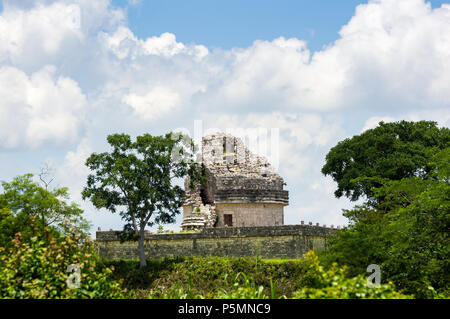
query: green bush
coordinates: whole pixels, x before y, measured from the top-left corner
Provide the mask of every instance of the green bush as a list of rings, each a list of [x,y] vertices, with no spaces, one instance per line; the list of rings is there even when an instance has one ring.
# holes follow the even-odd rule
[[[395,286],[390,282],[379,287],[369,288],[366,283],[367,277],[359,276],[353,278],[347,277],[347,267],[338,267],[335,262],[328,268],[321,265],[316,254],[311,251],[304,258],[296,260],[263,260],[259,258],[243,257],[190,257],[149,260],[147,268],[139,269],[139,262],[131,260],[105,261],[105,265],[114,265],[115,269],[114,274],[115,278],[123,278],[125,286],[132,292],[128,297],[135,298],[190,299],[204,298],[227,299],[308,298],[410,298],[394,290]]]
[[[303,299],[408,299],[413,297],[396,292],[392,282],[372,287],[367,286],[367,278],[361,275],[351,278],[346,277],[346,267],[338,267],[337,263],[333,263],[331,267],[327,270],[321,265],[317,256],[311,251],[306,254],[305,264],[306,272],[303,281],[305,287],[293,293],[293,297]]]
[[[135,296],[143,298],[150,293],[153,298],[168,298],[168,296],[182,296],[187,294],[189,299],[199,296],[206,298],[214,298],[221,291],[233,291],[236,282],[234,280],[237,276],[240,284],[245,284],[240,273],[251,275],[250,279],[257,287],[262,286],[265,295],[271,296],[272,291],[276,291],[276,298],[286,295],[290,296],[292,292],[300,288],[302,275],[301,260],[280,260],[274,261],[251,257],[181,257],[177,258],[168,258],[156,260],[148,260],[147,268],[139,269],[138,261],[130,260],[103,261],[104,266],[115,266],[114,277],[117,279],[124,278],[124,287],[135,292]]]
[[[214,298],[221,299],[266,299],[270,298],[264,293],[264,287],[261,285],[257,286],[255,282],[252,278],[248,278],[244,273],[238,273],[235,279],[232,289],[228,290],[220,289]],[[275,296],[275,291],[273,286],[271,283],[271,297],[274,298]],[[242,283],[239,281],[240,277],[244,280]]]
[[[50,298],[120,298],[124,296],[124,292],[121,287],[121,283],[111,279],[112,269],[108,268],[98,268],[97,263],[96,250],[92,242],[88,240],[82,240],[79,234],[73,229],[66,229],[62,236],[54,236],[45,228],[44,233],[33,237],[27,241],[22,238],[21,234],[17,233],[8,249],[0,248],[0,298],[31,298],[35,299]],[[79,288],[69,288],[68,279],[73,283],[77,283],[70,278],[76,277],[75,273],[67,273],[68,265],[76,265],[80,266]]]

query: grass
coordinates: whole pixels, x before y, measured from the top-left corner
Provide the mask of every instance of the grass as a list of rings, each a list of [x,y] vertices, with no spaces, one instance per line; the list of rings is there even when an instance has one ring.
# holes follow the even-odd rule
[[[262,261],[266,263],[273,264],[279,264],[287,262],[298,262],[302,259],[285,259],[275,258],[273,259],[260,259],[260,261]]]

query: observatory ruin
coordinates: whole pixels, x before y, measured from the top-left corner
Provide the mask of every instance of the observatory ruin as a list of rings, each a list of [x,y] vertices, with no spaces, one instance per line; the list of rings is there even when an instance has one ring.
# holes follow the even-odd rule
[[[264,157],[254,154],[246,147],[241,139],[225,133],[218,133],[202,137],[201,169],[207,181],[202,185],[198,184],[193,190],[189,186],[189,179],[185,180],[186,196],[183,205],[183,220],[181,226],[182,230],[198,230],[208,227],[241,227],[264,226],[279,226],[284,224],[283,209],[289,202],[288,191],[283,189],[285,183],[282,177],[278,175],[268,161]]]
[[[147,230],[145,234],[145,254],[150,258],[162,258],[178,256],[258,256],[262,258],[300,258],[310,249],[325,249],[328,236],[338,230],[330,227],[309,224],[293,225],[284,225],[283,210],[288,203],[288,191],[283,189],[285,184],[282,177],[277,174],[266,159],[251,152],[240,138],[221,133],[203,136],[199,164],[207,181],[202,185],[198,183],[194,189],[189,188],[189,179],[185,180],[186,194],[183,205],[183,220],[181,226],[183,230],[197,230],[194,232],[153,234]],[[139,256],[138,247],[135,241],[120,242],[120,231],[103,231],[99,230],[96,234],[100,257],[108,259],[133,259]]]

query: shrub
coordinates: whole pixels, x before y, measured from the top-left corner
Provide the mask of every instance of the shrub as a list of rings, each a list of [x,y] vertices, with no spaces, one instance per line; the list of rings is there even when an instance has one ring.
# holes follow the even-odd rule
[[[240,273],[252,275],[249,279],[256,287],[263,286],[265,296],[270,296],[275,293],[274,298],[286,295],[290,296],[292,292],[300,288],[300,278],[303,274],[300,260],[280,260],[274,261],[251,257],[178,257],[153,260],[148,260],[147,268],[139,269],[139,263],[135,260],[125,260],[103,261],[105,266],[114,266],[115,270],[113,274],[116,279],[123,278],[125,288],[135,291],[137,297],[145,297],[150,293],[153,298],[170,298],[167,296],[180,296],[187,295],[189,299],[201,296],[205,298],[214,298],[219,291],[232,292],[237,282],[233,279],[238,278],[239,285],[244,284],[243,277]]]
[[[193,299],[204,298],[225,299],[309,298],[408,298],[412,297],[398,292],[393,283],[388,283],[372,288],[367,287],[367,278],[361,275],[353,278],[348,277],[347,267],[339,267],[335,262],[328,268],[322,265],[314,252],[309,251],[304,258],[296,260],[263,260],[259,258],[245,257],[196,257],[168,258],[156,260],[149,260],[147,268],[139,269],[139,262],[135,260],[105,261],[105,265],[115,265],[114,278],[125,278],[124,285],[132,291],[131,298]]]
[[[255,283],[255,281],[248,277],[243,273],[238,273],[235,279],[235,283],[233,285],[232,289],[229,290],[221,289],[214,298],[221,299],[268,299],[268,296],[264,294],[264,288],[262,285],[258,286]],[[239,280],[239,277],[242,277],[243,280],[242,284]],[[271,286],[273,291],[273,286]],[[271,294],[274,296],[274,293]]]
[[[121,287],[121,283],[111,279],[112,269],[108,268],[98,269],[97,264],[96,249],[90,240],[81,240],[80,235],[73,229],[65,229],[64,235],[59,237],[51,234],[46,227],[42,236],[33,236],[29,241],[23,240],[21,234],[17,233],[9,249],[0,248],[0,298],[31,298],[35,299],[48,298],[120,298],[124,296],[124,292]],[[70,279],[77,276],[66,272],[69,265],[76,265],[80,266],[79,288],[69,288],[68,279],[73,283],[77,283]]]
[[[306,272],[303,281],[305,287],[293,293],[293,297],[303,299],[405,299],[412,298],[412,296],[404,295],[395,291],[395,288],[391,281],[390,283],[372,287],[367,286],[367,278],[361,275],[351,278],[345,277],[346,267],[338,267],[337,263],[333,263],[331,267],[327,270],[321,265],[317,256],[311,251],[306,254],[305,264]]]

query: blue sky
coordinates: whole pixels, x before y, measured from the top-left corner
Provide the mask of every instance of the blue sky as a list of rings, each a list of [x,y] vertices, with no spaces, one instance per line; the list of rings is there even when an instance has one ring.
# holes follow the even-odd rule
[[[305,0],[253,0],[241,1],[237,0],[221,1],[196,0],[190,1],[160,0],[156,1],[142,0],[134,5],[130,5],[128,0],[113,0],[114,5],[127,8],[130,29],[137,35],[143,38],[165,32],[170,32],[176,34],[178,40],[184,43],[201,43],[211,48],[215,47],[225,49],[250,46],[256,39],[269,40],[283,36],[288,38],[293,37],[300,38],[308,41],[308,47],[313,51],[318,50],[337,39],[339,30],[354,14],[357,5],[367,3],[367,1],[351,0],[340,1],[330,0],[311,1]],[[427,1],[434,7],[440,7],[445,1],[439,0]]]
[[[16,174],[37,173],[44,162],[50,162],[55,171],[55,186],[68,186],[73,200],[80,204],[94,229],[120,229],[123,225],[119,217],[104,211],[98,211],[88,202],[82,201],[80,194],[89,172],[83,162],[93,152],[107,151],[107,134],[124,132],[134,136],[145,133],[157,135],[181,128],[193,135],[195,121],[201,121],[203,135],[209,130],[246,129],[279,130],[279,143],[274,150],[279,156],[278,171],[285,178],[290,195],[290,204],[285,210],[285,223],[296,224],[302,220],[337,225],[347,223],[340,210],[355,205],[344,198],[333,198],[334,182],[320,174],[326,152],[339,141],[376,126],[379,121],[432,120],[443,126],[450,126],[450,1],[399,0],[343,1],[221,1],[51,0],[2,0],[0,15],[0,161],[0,180],[11,180]],[[179,229],[181,215],[176,224],[165,227]]]
[[[314,50],[319,49],[325,44],[332,42],[337,38],[337,31],[353,15],[355,7],[362,1],[334,1],[330,0],[322,1],[234,1],[143,1],[139,4],[128,8],[131,29],[137,34],[142,37],[168,32],[175,33],[180,41],[184,43],[201,43],[210,47],[216,47],[225,49],[250,46],[255,39],[270,40],[281,36],[307,39],[310,47]],[[117,1],[117,5],[126,5],[126,1]]]

